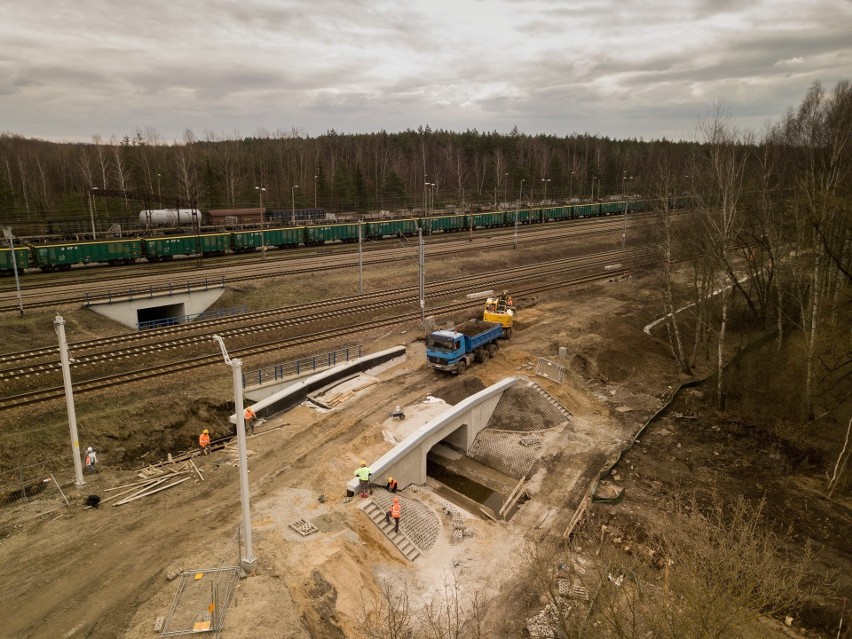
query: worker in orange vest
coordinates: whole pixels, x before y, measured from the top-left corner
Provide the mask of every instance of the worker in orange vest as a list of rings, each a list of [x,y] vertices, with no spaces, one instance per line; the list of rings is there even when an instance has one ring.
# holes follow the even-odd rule
[[[247,429],[250,428],[251,430],[251,434],[254,434],[255,425],[254,424],[254,420],[256,416],[255,412],[253,411],[251,407],[246,407],[244,413],[244,422]]]
[[[396,493],[398,489],[398,482],[392,476],[388,476],[388,481],[386,487],[387,490],[393,493]]]
[[[401,514],[401,506],[398,497],[393,497],[393,503],[390,509],[386,513],[386,523],[389,523],[391,516],[394,520],[395,527],[393,532],[398,533],[399,531],[399,522]]]
[[[199,437],[199,445],[202,450],[204,455],[209,455],[210,451],[209,448],[210,440],[209,429],[204,429],[202,433]]]

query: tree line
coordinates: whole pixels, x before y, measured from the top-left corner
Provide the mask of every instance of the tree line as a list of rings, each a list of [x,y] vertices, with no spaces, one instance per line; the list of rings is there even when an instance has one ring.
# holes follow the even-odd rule
[[[92,143],[60,144],[0,133],[0,211],[5,221],[33,221],[89,215],[89,196],[118,191],[130,193],[130,198],[97,198],[98,210],[127,215],[144,208],[174,207],[175,202],[197,202],[201,209],[259,207],[262,188],[265,208],[318,207],[334,212],[407,211],[484,208],[510,207],[547,201],[561,202],[620,197],[627,191],[638,194],[655,157],[666,155],[685,159],[695,145],[687,142],[619,140],[583,135],[563,137],[475,131],[453,132],[422,127],[397,133],[340,134],[332,130],[315,138],[293,130],[242,138],[206,134],[202,140],[187,129],[181,142],[165,143],[155,129],[138,130],[122,139],[93,136]]]
[[[773,329],[779,353],[791,331],[803,344],[798,364],[804,369],[799,389],[803,412],[789,417],[813,422],[837,409],[848,412],[852,385],[852,334],[849,330],[850,303],[849,286],[852,281],[852,234],[850,230],[850,177],[852,173],[852,86],[845,80],[829,92],[816,82],[797,107],[791,107],[778,121],[767,126],[761,135],[735,129],[723,105],[697,124],[701,143],[692,149],[685,165],[677,165],[683,158],[661,155],[647,179],[647,192],[656,212],[647,228],[659,260],[659,287],[672,354],[685,374],[692,373],[700,357],[716,360],[716,392],[720,409],[725,407],[727,334],[734,310],[762,329]],[[687,189],[692,205],[686,217],[671,209],[665,195]],[[690,269],[685,283],[679,265],[684,257]],[[844,428],[849,415],[838,415]]]

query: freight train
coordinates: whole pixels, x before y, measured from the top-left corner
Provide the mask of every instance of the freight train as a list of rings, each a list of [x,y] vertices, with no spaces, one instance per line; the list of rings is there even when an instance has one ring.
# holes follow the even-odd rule
[[[334,242],[358,242],[359,236],[365,240],[377,240],[388,237],[410,237],[421,231],[425,234],[471,231],[522,224],[526,225],[647,210],[650,202],[632,198],[626,201],[588,203],[565,206],[404,218],[359,222],[325,223],[234,231],[200,232],[166,236],[39,244],[33,243],[15,248],[15,265],[9,248],[0,248],[0,274],[9,275],[16,264],[19,273],[36,268],[46,272],[69,269],[76,264],[106,263],[111,265],[132,264],[141,258],[151,262],[167,261],[179,256],[202,255],[206,257],[253,252],[263,247],[292,248],[299,246],[316,246]],[[678,208],[685,206],[687,198],[677,198],[672,205]]]

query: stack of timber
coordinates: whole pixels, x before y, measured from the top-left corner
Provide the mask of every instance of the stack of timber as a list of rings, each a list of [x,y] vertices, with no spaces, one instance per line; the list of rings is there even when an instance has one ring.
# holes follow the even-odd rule
[[[190,459],[189,462],[165,468],[157,468],[149,466],[141,470],[138,474],[142,481],[107,489],[106,492],[119,491],[114,495],[105,499],[101,500],[100,504],[121,498],[112,505],[118,506],[155,494],[183,483],[191,478],[190,476],[182,477],[194,471],[203,481],[203,477]]]

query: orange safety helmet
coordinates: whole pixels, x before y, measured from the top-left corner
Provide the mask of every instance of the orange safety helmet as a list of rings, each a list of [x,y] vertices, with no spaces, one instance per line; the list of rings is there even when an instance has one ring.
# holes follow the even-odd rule
[[[398,503],[399,502],[399,498],[398,497],[394,497],[393,500],[394,503]]]

